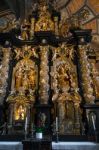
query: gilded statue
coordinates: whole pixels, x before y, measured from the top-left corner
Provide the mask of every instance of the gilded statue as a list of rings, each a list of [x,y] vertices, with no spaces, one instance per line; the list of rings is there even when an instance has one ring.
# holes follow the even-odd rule
[[[20,67],[15,73],[14,77],[15,75],[15,89],[18,90],[20,86],[21,88],[22,85],[22,76],[23,78],[22,73],[22,69]]]
[[[22,87],[24,87],[24,90],[28,90],[29,88],[29,80],[27,75],[27,71],[26,73],[25,71],[22,79]]]
[[[15,88],[17,92],[18,91],[20,90],[20,88],[24,88],[25,91],[30,89],[35,90],[36,86],[36,67],[35,63],[29,58],[31,57],[33,53],[32,52],[31,46],[28,46],[26,45],[22,48],[23,52],[22,50],[22,55],[23,59],[20,60],[16,65],[13,71],[13,77],[12,88]],[[19,53],[18,54],[19,56]]]
[[[14,49],[15,55],[15,59],[18,60],[23,58],[24,59],[30,59],[32,56],[38,58],[37,50],[38,46],[34,47],[26,45],[25,45],[21,48],[16,48]]]
[[[69,30],[69,26],[68,21],[67,23],[65,19],[65,23],[63,22],[62,21],[59,25],[59,31],[60,35],[63,35],[61,36],[66,37],[68,34]]]
[[[16,56],[15,57],[16,60],[20,60],[18,59],[22,57],[22,53],[20,49],[19,48],[15,48],[14,53],[15,51]]]
[[[26,109],[25,108],[23,105],[18,105],[20,106],[16,107],[15,112],[15,120],[24,120],[25,118]]]
[[[35,88],[33,87],[36,86],[35,83],[35,71],[34,70],[30,70],[28,75],[29,81],[30,90],[31,89]]]
[[[21,37],[23,40],[28,40],[29,38],[29,29],[28,28],[29,24],[26,19],[25,19],[21,27],[21,32],[22,30]]]
[[[69,90],[70,86],[70,81],[68,80],[70,80],[67,68],[66,69],[67,65],[66,67],[64,63],[63,65],[60,65],[60,66],[57,70],[58,75],[57,73],[58,87],[60,89],[65,88],[67,92]]]
[[[21,88],[19,87],[24,87],[24,90],[29,90],[29,88],[33,90],[35,88],[36,84],[36,73],[33,68],[28,68],[28,70],[25,70],[24,66],[23,68],[21,68],[15,72],[15,87],[17,91]]]
[[[34,62],[26,56],[25,57],[25,58],[19,61],[16,65],[13,72],[14,72],[13,75],[12,89],[13,91],[13,87],[16,91],[18,91],[22,88],[24,88],[25,91],[30,89],[35,90],[36,86],[36,67]]]
[[[35,31],[54,31],[54,23],[51,19],[50,13],[48,12],[47,7],[48,6],[43,6],[40,11],[40,14],[39,19],[36,24],[35,29]]]

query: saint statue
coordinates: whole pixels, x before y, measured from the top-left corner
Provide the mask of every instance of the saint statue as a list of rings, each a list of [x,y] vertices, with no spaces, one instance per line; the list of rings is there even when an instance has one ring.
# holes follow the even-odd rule
[[[35,85],[35,71],[32,69],[31,69],[28,74],[29,84],[30,89],[33,89]]]
[[[23,40],[28,40],[29,37],[28,32],[28,25],[29,25],[26,19],[25,18],[23,25],[22,24],[21,29],[22,31],[21,36]]]
[[[58,84],[58,88],[62,90],[62,89],[66,88],[65,89],[67,92],[70,88],[70,78],[68,72],[68,71],[65,64],[62,65],[61,64],[57,70],[58,74],[57,76]]]
[[[21,89],[19,88],[24,88],[25,91],[30,89],[35,90],[36,84],[36,73],[34,64],[31,60],[27,58],[26,60],[23,59],[22,61],[17,64],[15,69],[14,72],[14,80],[13,84],[12,84],[16,91],[18,91]]]
[[[22,85],[22,71],[20,67],[19,70],[18,69],[15,73],[15,87],[18,92],[19,89]]]
[[[29,88],[29,80],[27,75],[27,71],[26,73],[25,71],[22,79],[22,87],[24,87],[24,90],[28,90]]]

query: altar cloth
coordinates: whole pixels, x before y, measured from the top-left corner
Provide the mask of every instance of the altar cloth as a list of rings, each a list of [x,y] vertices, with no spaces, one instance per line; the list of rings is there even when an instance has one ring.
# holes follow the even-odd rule
[[[52,142],[52,149],[55,150],[99,150],[99,144],[92,142],[61,142],[55,143],[57,142]]]
[[[22,142],[8,142],[4,141],[6,142],[0,142],[0,150],[23,150],[23,147]]]
[[[57,142],[52,142],[52,150],[99,150],[99,144],[98,143],[90,142],[61,142],[55,143]],[[0,150],[23,150],[23,147],[22,142],[0,142]]]

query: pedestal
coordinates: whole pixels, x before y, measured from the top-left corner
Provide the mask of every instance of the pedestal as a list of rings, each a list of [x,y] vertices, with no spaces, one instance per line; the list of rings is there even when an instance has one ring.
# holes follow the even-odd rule
[[[52,150],[52,143],[51,145],[52,141],[51,138],[50,138],[46,137],[48,138],[38,139],[35,138],[31,140],[30,139],[22,141],[23,145],[23,150]]]
[[[36,127],[39,127],[39,124],[38,126],[39,122],[43,121],[42,122],[43,134],[51,134],[51,125],[52,121],[51,116],[51,110],[52,106],[48,104],[41,104],[37,105],[34,105],[34,109],[33,107],[35,113],[34,116],[34,123]],[[46,118],[43,118],[44,117]]]
[[[42,139],[43,137],[43,133],[42,132],[40,133],[36,133],[36,139]]]
[[[97,143],[98,141],[99,143],[99,105],[95,104],[85,104],[83,107],[84,110],[86,114],[86,121],[84,122],[88,125],[86,125],[87,129],[85,130],[87,130],[87,134],[90,136],[94,136],[94,137]]]

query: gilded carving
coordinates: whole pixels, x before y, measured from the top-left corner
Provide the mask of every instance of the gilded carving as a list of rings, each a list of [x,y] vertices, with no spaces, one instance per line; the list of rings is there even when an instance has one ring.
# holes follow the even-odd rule
[[[59,125],[59,132],[63,134],[64,133],[66,132],[67,134],[74,133],[73,126],[74,122],[73,121],[74,117],[73,119],[69,114],[67,116],[66,113],[69,108],[67,104],[70,102],[75,103],[79,105],[81,101],[81,98],[79,94],[79,91],[77,77],[77,72],[76,67],[73,63],[74,53],[74,49],[72,45],[67,46],[63,43],[61,46],[56,49],[53,49],[53,65],[51,74],[52,76],[52,83],[53,95],[52,99],[55,105],[56,101],[58,103],[58,107]],[[74,109],[73,106],[71,106],[73,110]],[[70,131],[71,129],[71,133]],[[77,116],[78,118],[78,115]]]
[[[19,47],[3,48],[2,46],[3,56],[2,61],[0,65],[0,103],[2,102],[6,94],[6,90],[8,85],[7,80],[9,77],[8,71],[10,71],[9,65],[11,52],[11,48],[14,49],[13,56],[13,64],[11,64],[11,75],[12,79],[11,84],[11,90],[7,100],[9,107],[10,116],[9,123],[10,126],[17,122],[25,122],[26,119],[31,119],[30,115],[33,104],[36,102],[41,106],[49,106],[49,102],[53,102],[55,109],[56,116],[58,116],[59,129],[59,133],[64,134],[80,134],[80,121],[79,117],[80,113],[80,107],[81,99],[78,82],[78,67],[75,61],[75,55],[79,58],[78,60],[80,65],[81,83],[84,98],[87,103],[94,103],[95,95],[97,99],[99,97],[97,85],[97,75],[94,64],[93,62],[89,62],[87,54],[87,45],[78,45],[78,51],[75,50],[74,45],[63,42],[61,40],[62,38],[65,42],[65,37],[70,38],[71,34],[69,31],[70,27],[79,28],[79,22],[77,14],[70,18],[71,24],[69,24],[69,21],[63,22],[64,21],[59,22],[59,17],[57,12],[51,14],[48,9],[45,0],[40,3],[40,7],[38,7],[38,18],[34,11],[33,14],[29,22],[26,18],[22,23],[13,19],[12,23],[8,22],[2,29],[2,32],[8,31],[10,30],[14,32],[15,31],[11,29],[20,29],[16,27],[19,25],[21,32],[18,37],[15,35],[16,38],[20,39],[20,43],[23,44]],[[45,127],[47,118],[46,114],[40,112],[39,119],[43,127]],[[47,37],[41,37],[37,38],[37,34],[45,33],[46,30],[49,36],[51,32],[52,40],[47,40]],[[83,9],[82,14],[85,19],[88,17],[88,11],[84,10]],[[53,42],[54,47],[48,44],[55,38],[56,43]],[[30,125],[34,119],[29,121]],[[28,43],[24,45],[23,43]],[[37,96],[37,101],[35,100]],[[82,39],[84,43],[84,39]]]
[[[91,60],[90,62],[91,68],[91,73],[93,82],[94,94],[96,99],[99,99],[99,91],[98,93],[99,89],[99,75],[98,71],[96,67],[96,61],[95,60]]]
[[[35,91],[36,85],[36,74],[35,65],[32,61],[27,59],[28,60],[24,60],[24,59],[20,61],[19,61],[15,68],[14,69],[14,75],[13,73],[14,79],[14,86],[15,84],[14,88],[19,91],[20,89],[20,87],[24,87],[24,90],[28,90],[31,89]]]
[[[81,73],[82,77],[82,85],[84,93],[84,97],[87,103],[94,103],[95,98],[94,94],[93,87],[92,88],[93,82],[91,76],[90,64],[88,60],[87,53],[86,55],[87,47],[88,46],[83,45],[82,47],[80,44],[79,49],[79,55],[81,68],[82,75]]]
[[[25,19],[21,27],[21,36],[22,40],[28,40],[29,38],[29,27],[27,27],[31,25],[26,21],[28,20]]]
[[[34,103],[34,99],[31,100],[27,97],[29,96],[27,96],[23,93],[22,88],[20,92],[19,90],[19,93],[15,93],[13,90],[9,96],[8,95],[7,101],[10,105],[10,107],[12,103],[13,104],[13,108],[11,108],[13,111],[13,115],[11,119],[13,119],[15,121],[19,121],[23,120],[24,121],[27,115],[27,110],[29,109],[31,102]]]
[[[69,28],[69,23],[65,21],[66,22],[61,21],[61,23],[59,25],[59,34],[63,36],[64,37],[68,36]]]
[[[8,85],[7,81],[8,77],[9,66],[9,62],[11,57],[10,58],[11,50],[10,48],[6,48],[0,47],[0,53],[2,53],[2,59],[0,63],[0,104],[2,104],[6,93],[6,89]]]
[[[15,111],[14,109],[15,115],[14,113],[15,117],[14,116],[15,120],[24,120],[25,118],[26,112],[26,108],[22,105],[17,106],[16,104]]]
[[[37,77],[37,71],[36,67],[37,68],[35,64],[30,58],[32,56],[33,56],[32,50],[30,49],[32,49],[31,46],[25,46],[22,48],[23,52],[22,53],[20,49],[19,52],[17,49],[16,52],[17,52],[16,59],[19,59],[20,55],[21,52],[21,57],[23,57],[23,59],[22,59],[18,62],[13,70],[13,77],[12,86],[12,90],[15,89],[17,91],[19,91],[21,87],[22,89],[23,87],[24,91],[31,89],[32,91],[36,91],[34,90],[38,87],[36,87],[37,82],[36,84],[37,80],[36,81]]]
[[[40,103],[45,104],[49,103],[48,102],[49,94],[48,95],[49,87],[49,77],[48,73],[49,71],[48,60],[49,46],[40,46],[40,55],[41,59],[40,70],[40,84],[39,82],[40,86],[39,94],[40,96]]]
[[[54,31],[54,23],[51,19],[51,16],[47,9],[47,6],[44,6],[40,8],[40,14],[39,19],[36,23],[35,27],[35,31]]]

